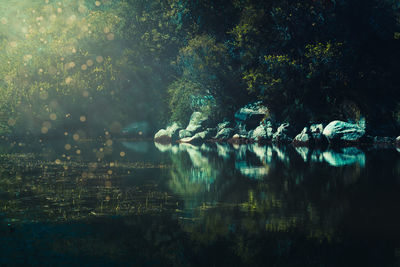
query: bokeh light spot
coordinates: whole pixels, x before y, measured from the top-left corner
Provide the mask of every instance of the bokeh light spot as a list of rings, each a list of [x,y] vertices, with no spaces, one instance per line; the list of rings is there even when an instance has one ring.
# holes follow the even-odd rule
[[[115,36],[113,33],[109,33],[108,35],[107,33],[107,40],[111,40],[109,41],[114,40]]]
[[[57,119],[57,115],[55,113],[51,113],[49,117],[50,117],[50,120],[54,120],[53,121]]]
[[[78,141],[80,138],[79,133],[78,135],[77,133],[73,135],[73,140]]]
[[[8,118],[8,125],[10,126],[14,126],[16,124],[16,120],[14,118],[10,118],[9,120]]]
[[[51,127],[51,123],[48,121],[46,121],[42,123],[42,126],[48,129],[52,128]]]
[[[104,60],[102,56],[97,56],[96,59],[97,62],[100,63],[104,61],[102,60]]]

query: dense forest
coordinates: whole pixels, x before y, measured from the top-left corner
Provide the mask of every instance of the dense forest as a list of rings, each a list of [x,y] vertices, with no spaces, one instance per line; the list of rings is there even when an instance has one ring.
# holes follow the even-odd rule
[[[400,2],[396,0],[274,0],[263,1],[249,0],[212,1],[156,0],[103,0],[95,1],[73,0],[69,1],[35,0],[31,1],[10,1],[0,12],[0,134],[17,136],[36,135],[56,136],[71,131],[81,130],[86,135],[102,135],[105,131],[119,133],[123,127],[133,122],[150,122],[153,129],[172,121],[187,123],[192,112],[198,110],[210,114],[217,121],[225,117],[232,117],[236,109],[251,101],[260,100],[282,121],[295,122],[320,122],[338,119],[356,121],[365,116],[370,127],[382,127],[389,132],[395,132],[400,123],[400,78],[398,65],[400,61]]]

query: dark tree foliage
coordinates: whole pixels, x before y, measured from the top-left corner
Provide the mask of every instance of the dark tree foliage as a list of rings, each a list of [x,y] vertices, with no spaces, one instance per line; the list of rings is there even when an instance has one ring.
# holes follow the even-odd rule
[[[94,134],[113,127],[117,130],[133,121],[150,121],[156,128],[173,119],[186,124],[191,113],[196,110],[211,113],[216,121],[226,117],[231,117],[236,109],[250,101],[261,99],[280,120],[302,123],[310,121],[328,121],[334,119],[357,120],[365,116],[370,126],[385,123],[394,132],[400,121],[400,106],[398,64],[400,56],[399,2],[394,0],[239,0],[203,1],[167,0],[72,1],[60,4],[46,4],[35,0],[28,4],[21,4],[1,13],[0,34],[0,91],[0,129],[2,133],[39,133],[52,115],[51,129],[81,128],[78,118],[84,114],[87,118],[87,125]]]

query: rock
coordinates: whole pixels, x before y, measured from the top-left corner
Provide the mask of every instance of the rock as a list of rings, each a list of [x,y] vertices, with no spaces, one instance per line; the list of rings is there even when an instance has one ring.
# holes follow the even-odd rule
[[[311,137],[312,135],[313,140],[313,144],[318,146],[322,146],[327,144],[328,142],[326,138],[322,133],[324,128],[324,125],[322,124],[312,124],[310,127]]]
[[[167,127],[166,131],[170,134],[172,141],[175,141],[179,139],[179,131],[183,128],[176,122],[171,125]]]
[[[272,141],[275,142],[284,143],[288,143],[292,141],[291,137],[289,135],[289,123],[284,123],[280,125],[277,130],[273,135]]]
[[[293,145],[298,146],[310,146],[315,145],[320,146],[324,145],[328,142],[327,141],[325,137],[322,133],[323,129],[323,125],[321,124],[312,124],[309,128],[307,127],[304,128],[301,133],[298,134],[293,140]]]
[[[324,128],[323,124],[312,124],[310,127],[310,132],[313,134],[322,134]]]
[[[305,146],[309,145],[312,138],[311,134],[308,128],[306,127],[305,126],[301,133],[296,136],[293,140],[293,144],[297,146],[301,146],[305,145]]]
[[[234,134],[232,137],[232,139],[239,139],[240,137],[240,135],[238,134]]]
[[[355,124],[345,122],[341,121],[333,121],[327,125],[324,129],[323,131],[323,135],[328,139],[330,143],[335,142],[358,142],[365,134],[365,129]]]
[[[175,123],[173,123],[165,129],[162,129],[157,132],[154,137],[154,139],[157,143],[158,142],[164,143],[178,140],[179,136],[179,131],[181,128],[179,124],[174,122]]]
[[[272,132],[273,131],[271,127],[266,127],[263,125],[259,125],[257,128],[249,132],[248,138],[258,141],[262,141],[271,140],[273,135]]]
[[[214,138],[214,139],[218,139],[227,140],[233,137],[234,133],[234,129],[230,128],[224,128],[219,131],[218,132]]]
[[[228,140],[230,142],[234,144],[241,144],[250,143],[250,141],[247,136],[248,135],[242,135],[237,133],[233,135],[232,138]]]
[[[268,116],[269,112],[268,108],[262,104],[261,100],[257,102],[251,103],[241,108],[236,112],[234,116],[237,124],[244,128],[244,130],[255,129],[259,124],[261,120],[267,116]]]
[[[399,135],[396,139],[396,143],[399,147],[400,145],[400,137]]]
[[[184,143],[199,144],[209,139],[215,134],[215,130],[210,128],[206,130],[195,134],[195,135],[191,137],[187,137],[180,140],[180,142]]]
[[[198,132],[204,129],[206,123],[208,119],[209,118],[202,113],[200,112],[193,112],[193,115],[192,113],[188,126],[186,127],[186,131],[187,130],[193,133],[193,134]]]
[[[266,129],[267,135],[267,137],[270,141],[272,139],[273,135],[273,128],[271,127],[267,127]]]
[[[183,129],[179,131],[179,139],[185,138],[187,137],[191,137],[193,136],[192,132],[189,131],[185,129]]]
[[[171,138],[168,133],[165,129],[161,129],[155,134],[154,139],[154,141],[158,142],[165,143],[171,142]]]
[[[251,130],[245,134],[247,139],[254,139],[252,138],[254,130]]]
[[[230,121],[224,120],[224,121],[218,124],[217,127],[217,132],[221,131],[221,130],[226,128],[230,128],[232,127],[232,123]]]
[[[208,128],[205,130],[206,134],[205,138],[208,140],[208,139],[212,139],[217,133],[217,128]]]

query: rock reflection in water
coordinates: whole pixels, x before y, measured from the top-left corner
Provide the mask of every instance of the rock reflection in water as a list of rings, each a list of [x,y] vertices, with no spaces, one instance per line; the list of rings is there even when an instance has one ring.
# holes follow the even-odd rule
[[[4,217],[0,230],[3,235],[3,249],[13,245],[9,238],[14,236],[14,247],[27,241],[35,243],[38,236],[43,240],[42,232],[37,232],[38,224],[32,225],[32,235],[23,234],[19,225],[28,220],[35,222],[55,222],[68,233],[74,231],[63,226],[90,223],[83,237],[71,237],[65,242],[65,235],[54,234],[45,238],[44,253],[73,252],[77,248],[82,252],[95,255],[109,255],[114,258],[129,254],[129,263],[140,255],[149,260],[159,256],[164,265],[166,259],[173,259],[168,266],[187,266],[179,263],[184,254],[190,266],[260,266],[259,263],[272,262],[286,266],[297,266],[299,253],[310,261],[309,255],[325,259],[326,266],[346,266],[339,260],[350,253],[354,256],[350,266],[368,266],[369,260],[363,256],[374,250],[373,258],[380,261],[375,255],[386,255],[399,246],[393,242],[393,247],[387,246],[388,240],[400,240],[398,206],[400,199],[399,191],[400,157],[396,150],[390,151],[362,150],[351,148],[324,151],[280,146],[205,144],[200,146],[171,144],[165,145],[149,143],[146,153],[141,143],[128,146],[113,141],[113,154],[106,154],[99,160],[96,154],[104,144],[87,142],[77,144],[87,157],[64,155],[64,141],[50,153],[49,146],[33,154],[21,146],[0,155],[0,196],[1,200],[0,215]],[[215,255],[224,260],[223,264],[217,264],[212,260]],[[17,228],[15,233],[8,233],[8,223]],[[372,262],[369,266],[396,266]],[[281,259],[289,259],[291,264],[285,264]],[[126,155],[120,157],[119,151],[125,151]],[[36,258],[36,246],[31,255]],[[150,263],[144,260],[140,266]],[[367,248],[364,241],[370,242]]]
[[[214,149],[206,145],[198,146],[183,143],[178,145],[162,144],[157,144],[156,147],[162,152],[170,152],[171,158],[173,165],[170,173],[171,177],[168,183],[171,189],[177,194],[184,198],[185,209],[191,209],[199,206],[204,200],[212,201],[212,194],[210,194],[211,186],[215,181],[219,174],[219,168],[212,164],[212,158],[208,156],[208,153]]]
[[[312,162],[325,162],[334,167],[339,167],[358,163],[361,167],[365,167],[365,153],[359,149],[355,147],[347,147],[335,150],[330,149],[326,151],[322,151],[318,149],[314,150],[310,150],[309,148],[305,147],[296,147],[295,149],[298,154],[302,157],[305,162],[311,161]]]
[[[268,175],[271,166],[275,161],[279,161],[289,166],[290,162],[290,157],[288,151],[289,147],[271,146],[263,146],[256,144],[236,144],[232,145],[224,143],[222,144],[203,144],[200,146],[196,146],[189,144],[183,144],[175,145],[154,143],[160,152],[171,152],[175,154],[182,152],[187,152],[190,158],[192,166],[200,170],[204,169],[206,165],[209,168],[213,168],[210,164],[207,153],[216,154],[225,161],[234,160],[234,167],[243,175],[249,178],[261,180]],[[306,147],[295,147],[294,149],[304,162],[309,162],[320,163],[324,162],[335,167],[339,167],[358,163],[362,168],[365,164],[365,156],[364,152],[357,148],[353,147],[348,147],[335,150],[331,150],[322,151],[318,149],[313,150]],[[216,180],[213,177],[211,181]]]
[[[354,147],[347,147],[339,150],[340,151],[335,151],[331,150],[323,152],[323,156],[326,162],[330,164],[332,166],[338,167],[339,166],[351,165],[357,163],[362,167],[366,166],[365,165],[365,156],[364,152]]]
[[[219,216],[222,204],[225,209],[235,207],[242,211],[257,214],[257,216],[245,216],[241,222],[251,229],[256,225],[273,232],[284,232],[297,227],[307,225],[310,236],[314,238],[332,238],[343,215],[349,210],[348,201],[351,195],[344,198],[334,193],[339,188],[348,188],[360,182],[359,178],[363,176],[366,158],[364,153],[356,148],[347,148],[323,151],[306,148],[294,148],[290,146],[261,146],[257,144],[240,145],[220,144],[211,143],[200,146],[186,145],[157,145],[162,152],[171,151],[172,167],[169,185],[172,191],[183,198],[183,216],[190,218],[201,218],[195,225],[191,224],[185,225],[188,231],[194,233],[205,227],[211,232],[206,235],[214,236],[219,233],[211,233],[215,224],[225,225],[224,231],[219,234],[223,235],[230,229],[233,218],[227,216]]]

